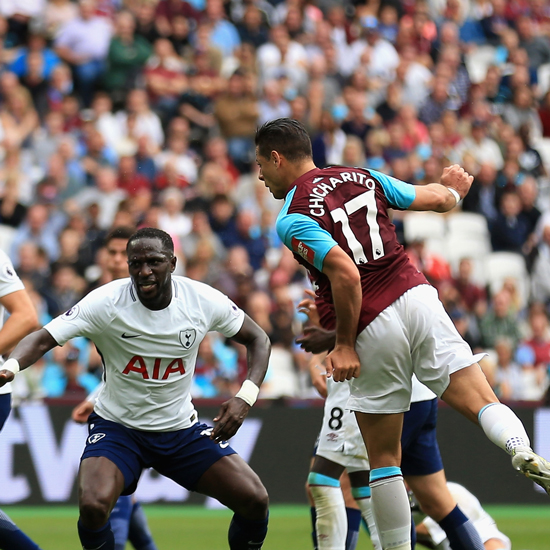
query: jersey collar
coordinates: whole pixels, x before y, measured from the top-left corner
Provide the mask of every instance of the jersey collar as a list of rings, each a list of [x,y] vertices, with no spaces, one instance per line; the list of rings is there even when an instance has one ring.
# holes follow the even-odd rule
[[[305,181],[313,177],[318,174],[322,171],[321,169],[317,167],[305,173],[295,180],[291,186],[289,188],[286,194],[285,195],[285,199],[289,192],[294,188],[301,184]]]

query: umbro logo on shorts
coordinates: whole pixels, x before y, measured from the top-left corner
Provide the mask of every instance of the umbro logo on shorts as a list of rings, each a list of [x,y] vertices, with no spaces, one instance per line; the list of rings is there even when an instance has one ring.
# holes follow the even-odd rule
[[[98,433],[91,435],[88,439],[88,443],[93,444],[104,438],[106,434],[104,433]]]
[[[141,336],[140,334],[134,334],[136,335],[128,334],[124,332],[121,336],[123,339],[127,339],[134,338]]]

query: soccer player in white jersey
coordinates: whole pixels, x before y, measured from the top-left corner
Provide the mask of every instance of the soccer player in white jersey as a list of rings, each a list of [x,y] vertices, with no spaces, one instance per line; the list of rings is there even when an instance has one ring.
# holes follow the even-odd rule
[[[143,227],[128,240],[127,251],[130,278],[111,282],[93,291],[72,308],[20,342],[0,372],[0,385],[12,381],[15,373],[33,363],[49,350],[78,335],[86,336],[97,346],[104,363],[104,386],[98,396],[90,420],[90,430],[79,471],[79,536],[84,550],[114,550],[114,540],[108,519],[118,496],[133,493],[143,468],[151,467],[186,488],[215,498],[234,511],[228,535],[230,550],[246,550],[261,548],[267,531],[268,513],[268,494],[258,477],[225,441],[236,433],[256,399],[268,365],[270,342],[265,332],[223,294],[205,284],[172,274],[176,264],[172,239],[165,231]],[[238,393],[222,405],[212,428],[199,423],[189,394],[199,345],[206,333],[215,330],[246,346],[249,369],[247,378]]]
[[[119,497],[110,516],[110,520],[115,542],[115,550],[125,550],[127,541],[130,541],[135,550],[158,550],[151,534],[144,511],[139,502],[131,495]],[[128,240],[135,231],[132,227],[119,226],[112,229],[105,239],[105,248],[107,253],[105,263],[105,274],[111,281],[129,277],[126,249]],[[72,410],[72,419],[79,423],[86,423],[93,410],[96,397],[104,384],[100,384],[87,398]]]
[[[38,318],[33,304],[14,268],[10,259],[4,252],[0,250],[0,370],[3,362],[2,355],[6,354],[25,336],[38,327]],[[38,546],[14,524],[8,516],[0,510],[0,548],[7,550],[39,550]],[[11,384],[7,384],[0,388],[0,431],[9,415],[11,408]],[[4,316],[6,311],[11,315],[4,323]]]
[[[511,542],[509,538],[499,530],[495,521],[482,507],[479,501],[473,494],[460,484],[452,482],[448,482],[448,487],[451,494],[471,520],[482,541],[484,546],[484,550],[512,550]],[[417,521],[417,514],[413,513],[417,525],[416,530],[418,541],[424,545],[437,550],[452,550],[445,533],[438,524],[428,517],[426,517],[421,521]]]

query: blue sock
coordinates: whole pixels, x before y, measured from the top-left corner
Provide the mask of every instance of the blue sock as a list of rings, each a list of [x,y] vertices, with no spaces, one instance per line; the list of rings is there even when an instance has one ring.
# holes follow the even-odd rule
[[[314,550],[318,550],[317,536],[316,529],[316,512],[315,507],[311,507],[310,510],[312,526],[312,530],[311,534],[313,543],[313,546]]]
[[[0,510],[0,547],[4,550],[41,550],[28,536],[24,534],[4,512]]]
[[[360,526],[362,517],[361,515],[361,511],[358,509],[346,507],[346,512],[348,524],[348,528],[346,540],[345,550],[355,550],[358,540]]]
[[[453,550],[484,550],[484,546],[479,535],[472,522],[463,513],[457,505],[449,514],[438,523],[447,535],[450,545]]]
[[[416,525],[415,527],[414,519],[411,513],[411,550],[414,550],[416,545],[417,540],[416,531]]]
[[[79,519],[77,524],[79,537],[84,550],[115,550],[115,542],[113,532],[112,532],[109,520],[104,526],[97,530],[92,530],[83,526]]]
[[[121,496],[116,502],[109,519],[115,542],[115,550],[124,550],[128,539],[130,524],[130,519],[133,505],[131,496]]]
[[[263,520],[258,521],[246,519],[234,513],[229,529],[228,536],[229,546],[231,550],[254,550],[262,548],[267,533],[268,523],[268,516]]]
[[[139,502],[133,503],[133,506],[130,521],[129,534],[128,538],[135,550],[158,550],[150,531],[144,511]]]

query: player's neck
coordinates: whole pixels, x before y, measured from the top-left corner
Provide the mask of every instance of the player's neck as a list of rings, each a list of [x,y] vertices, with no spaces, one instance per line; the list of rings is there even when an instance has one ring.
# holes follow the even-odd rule
[[[317,168],[315,164],[311,158],[299,163],[294,163],[288,166],[288,177],[289,181],[293,182],[308,172],[316,168]]]

